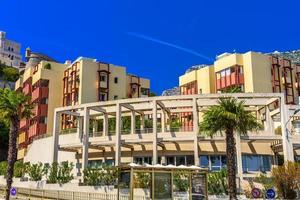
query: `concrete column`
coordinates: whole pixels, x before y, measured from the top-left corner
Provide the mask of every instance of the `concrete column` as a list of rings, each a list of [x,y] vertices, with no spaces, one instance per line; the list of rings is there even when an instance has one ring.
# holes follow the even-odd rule
[[[96,133],[98,130],[98,121],[99,120],[95,119],[93,121],[93,132],[92,130],[93,134],[92,132],[93,137],[95,137]]]
[[[286,124],[288,120],[288,112],[287,105],[285,105],[284,98],[282,95],[280,102],[281,100],[281,120],[282,136],[282,140],[283,150],[284,160],[285,162],[290,161],[294,161],[294,155],[293,146],[291,138],[290,125],[291,123]]]
[[[136,119],[135,116],[136,118],[135,112],[136,111],[131,111],[131,134],[135,134],[136,130]]]
[[[166,117],[166,114],[164,110],[162,110],[161,117],[161,127],[162,131],[160,132],[164,133],[166,130],[166,126],[165,128],[166,122],[165,124],[166,119],[165,121]]]
[[[103,135],[106,136],[108,135],[108,116],[105,112],[103,115]]]
[[[266,111],[265,116],[266,114],[265,119],[265,131],[266,129],[269,133],[270,131],[270,134],[274,134],[274,126],[273,119],[270,114],[270,110],[269,106],[266,106]]]
[[[166,128],[169,132],[170,130],[170,126],[171,120],[170,122],[171,117],[170,114],[166,114],[168,115],[165,115],[166,119],[165,122],[166,120]]]
[[[153,100],[153,106],[152,110],[153,112],[152,116],[153,120],[153,156],[152,161],[153,159],[153,165],[157,164],[158,158],[158,153],[157,149],[158,151],[157,144],[157,104],[156,100]]]
[[[53,162],[58,162],[58,158],[59,142],[59,133],[60,117],[60,113],[55,111],[54,114],[54,121],[53,132],[53,136],[52,140],[53,139],[52,143],[53,143],[52,161]]]
[[[122,126],[121,117],[121,106],[118,102],[116,105],[116,138],[115,155],[115,166],[119,166],[121,163],[121,130]]]
[[[241,143],[240,135],[237,132],[235,135],[236,144],[236,148],[237,164],[237,174],[240,178],[242,181],[243,176],[242,178],[243,174],[242,159]]]
[[[82,151],[82,170],[86,169],[88,165],[88,158],[89,140],[89,121],[90,117],[89,114],[89,110],[86,106],[84,109],[83,116],[83,135],[82,146],[83,144]]]
[[[141,118],[141,128],[140,126],[141,131],[144,130],[145,126],[145,115],[144,114],[140,116]]]
[[[196,166],[198,166],[200,165],[199,161],[199,157],[198,142],[199,127],[198,122],[199,124],[198,112],[197,99],[195,98],[193,98],[193,124],[194,140],[194,161]]]
[[[77,133],[76,137],[81,140],[79,141],[82,141],[82,117],[79,116],[78,118]]]

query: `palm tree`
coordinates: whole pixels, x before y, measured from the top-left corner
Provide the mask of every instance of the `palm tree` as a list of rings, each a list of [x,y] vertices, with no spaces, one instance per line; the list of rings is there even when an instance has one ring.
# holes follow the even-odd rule
[[[218,100],[218,105],[211,106],[208,110],[204,111],[203,116],[203,120],[200,124],[200,130],[211,137],[219,132],[225,132],[226,140],[227,171],[228,175],[228,191],[230,199],[236,199],[237,192],[236,183],[236,162],[235,164],[236,150],[234,133],[241,134],[247,134],[247,131],[259,130],[262,126],[257,120],[255,116],[249,111],[245,110],[244,101],[239,101],[235,98],[229,97],[223,97]]]
[[[22,118],[28,118],[32,115],[31,111],[33,106],[30,102],[30,98],[21,93],[12,90],[5,88],[7,89],[0,89],[0,117],[7,120],[10,125],[9,139],[8,146],[8,164],[6,182],[7,180],[6,195],[6,200],[9,200],[10,192],[11,187],[14,167],[14,163],[16,162],[17,158],[17,135],[19,131],[19,123]]]

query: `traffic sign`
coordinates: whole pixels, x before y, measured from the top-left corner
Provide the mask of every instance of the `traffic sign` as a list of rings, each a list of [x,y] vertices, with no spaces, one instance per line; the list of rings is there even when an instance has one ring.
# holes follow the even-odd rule
[[[258,188],[253,188],[251,193],[252,193],[253,198],[259,198],[261,195],[261,190]]]
[[[17,192],[16,188],[11,188],[10,192],[11,196],[16,196]]]
[[[276,195],[275,190],[272,188],[271,188],[267,190],[266,193],[266,198],[269,199],[274,199]]]

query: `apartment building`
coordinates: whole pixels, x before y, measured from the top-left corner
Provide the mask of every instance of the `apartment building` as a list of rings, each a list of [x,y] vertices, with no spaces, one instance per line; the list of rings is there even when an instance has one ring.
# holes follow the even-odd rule
[[[5,65],[14,67],[20,69],[22,60],[22,57],[20,53],[21,47],[22,46],[18,43],[14,41],[10,40],[6,38],[6,33],[2,31],[0,31],[0,62],[5,64]]]
[[[43,60],[34,66],[26,67],[24,73],[16,83],[15,89],[31,97],[31,101],[35,104],[34,114],[32,118],[28,119],[22,119],[20,123],[19,146],[18,158],[20,159],[24,157],[27,148],[35,139],[51,135],[53,130],[53,114],[55,108],[63,106],[74,106],[86,103],[127,98],[131,98],[148,97],[150,89],[150,80],[126,73],[127,68],[106,63],[100,62],[94,59],[80,57],[72,63],[68,61],[62,64],[56,62]],[[61,122],[63,130],[71,130],[78,125],[74,122],[72,116],[65,114]],[[37,54],[31,55],[35,58]]]
[[[285,102],[288,104],[299,104],[299,99],[300,89],[299,85],[300,81],[300,66],[292,63],[290,60],[276,56],[272,56],[260,53],[250,51],[243,54],[235,53],[226,53],[219,55],[213,65],[208,65],[198,69],[189,72],[179,77],[180,94],[202,94],[217,93],[227,91],[229,88],[236,87],[240,88],[242,92],[251,93],[284,93],[285,97]]]

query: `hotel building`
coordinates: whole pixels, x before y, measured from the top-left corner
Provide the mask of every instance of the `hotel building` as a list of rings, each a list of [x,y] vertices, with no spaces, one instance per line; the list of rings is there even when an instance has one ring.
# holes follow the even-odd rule
[[[20,131],[18,139],[19,148],[18,155],[18,159],[22,159],[25,156],[29,146],[34,140],[51,135],[53,131],[53,117],[55,108],[63,106],[75,106],[87,103],[112,100],[117,99],[131,98],[148,97],[150,89],[150,80],[126,73],[127,68],[106,63],[100,62],[94,59],[80,57],[72,63],[68,62],[62,64],[55,62],[51,59],[40,61],[35,65],[30,66],[25,69],[24,73],[16,83],[15,89],[31,97],[31,101],[35,106],[31,119],[22,119],[20,123]],[[72,132],[77,125],[73,120],[73,117],[69,115],[64,115],[61,122],[62,132]],[[32,59],[37,57],[37,53],[27,57]]]
[[[244,54],[233,54],[220,56],[214,65],[192,71],[180,77],[181,95],[175,96],[147,97],[149,85],[140,79],[128,75],[124,78],[119,78],[122,72],[120,68],[86,59],[80,59],[72,64],[67,64],[63,74],[61,106],[56,106],[52,115],[53,119],[51,126],[52,134],[34,140],[23,157],[24,162],[41,162],[46,163],[59,162],[67,160],[74,163],[74,175],[81,176],[83,170],[89,167],[100,167],[103,163],[112,164],[117,166],[133,162],[140,164],[187,165],[197,165],[213,171],[219,170],[226,165],[226,144],[224,135],[221,133],[211,138],[200,131],[198,126],[202,119],[202,111],[217,103],[217,99],[225,95],[220,93],[226,89],[237,85],[246,93],[224,94],[245,102],[246,109],[250,110],[257,119],[263,125],[263,129],[256,132],[250,132],[246,135],[235,135],[236,143],[237,174],[239,178],[252,177],[261,172],[270,172],[272,167],[282,163],[282,161],[292,161],[299,158],[300,152],[300,117],[296,112],[300,107],[296,105],[298,97],[296,75],[297,66],[287,66],[290,62],[252,52]],[[146,98],[122,99],[128,97],[137,97],[144,94]],[[117,83],[123,83],[119,87],[113,88]],[[89,63],[89,68],[84,68],[85,63]],[[178,124],[174,123],[179,119],[183,122]],[[85,70],[92,71],[94,73],[85,73]],[[114,79],[117,74],[119,79]]]

